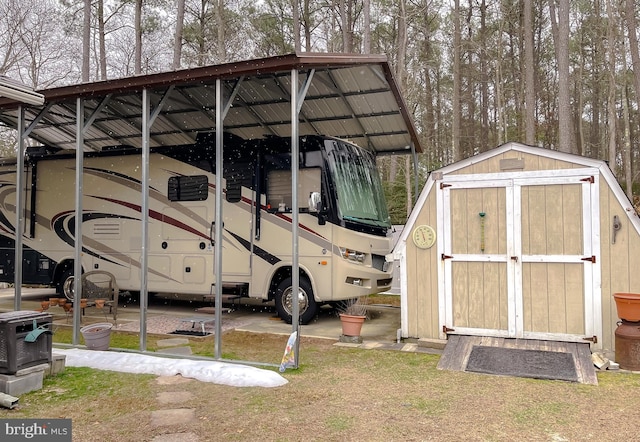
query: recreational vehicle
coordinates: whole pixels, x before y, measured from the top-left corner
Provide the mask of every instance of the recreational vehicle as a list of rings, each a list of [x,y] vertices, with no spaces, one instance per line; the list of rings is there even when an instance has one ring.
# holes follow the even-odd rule
[[[300,321],[305,324],[315,316],[320,305],[387,290],[391,287],[389,218],[373,151],[336,138],[313,135],[300,137],[299,186],[299,217]],[[227,133],[224,140],[223,207],[223,287],[232,289],[239,295],[274,301],[280,318],[292,321],[292,259],[291,212],[292,208],[290,138],[275,137],[248,141]],[[149,159],[148,293],[201,295],[203,300],[212,295],[215,282],[213,243],[215,222],[215,133],[200,133],[192,145],[152,147]],[[121,290],[141,291],[141,149],[122,145],[85,153],[83,170],[82,271],[101,270],[113,273]],[[62,293],[72,277],[75,240],[75,151],[43,147],[28,149],[25,162],[23,279],[24,284],[55,285]],[[0,281],[13,282],[15,266],[16,160],[6,159],[0,165]]]

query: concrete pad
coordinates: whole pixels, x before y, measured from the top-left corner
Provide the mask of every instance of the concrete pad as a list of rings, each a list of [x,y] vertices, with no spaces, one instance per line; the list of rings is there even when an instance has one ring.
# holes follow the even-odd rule
[[[157,436],[152,439],[152,442],[199,442],[200,440],[196,434],[192,433],[174,433],[172,434],[166,434]]]
[[[176,404],[189,401],[193,399],[194,395],[190,392],[182,391],[172,392],[162,392],[157,395],[158,401],[163,404],[169,404],[173,403]]]
[[[361,344],[354,343],[340,342],[336,342],[336,343],[332,345],[340,347],[361,348]]]
[[[172,338],[168,339],[158,340],[157,343],[158,347],[173,347],[187,345],[189,344],[189,339],[183,338]]]
[[[183,424],[187,424],[196,420],[195,413],[195,409],[185,408],[179,408],[177,409],[169,409],[153,411],[151,414],[151,423],[152,427],[169,426]]]
[[[366,349],[382,349],[386,347],[383,343],[377,342],[364,342],[361,347],[361,348]]]
[[[413,343],[407,343],[402,346],[401,351],[410,352],[416,352],[417,350],[418,345]]]
[[[48,370],[45,371],[45,377],[55,376],[60,373],[64,372],[66,365],[66,355],[59,354],[53,353],[52,356],[52,360],[49,366]]]
[[[16,371],[14,374],[17,377],[25,376],[34,373],[43,372],[49,369],[49,364],[47,363],[42,363],[44,364],[40,364],[29,367],[22,368]]]
[[[0,391],[13,396],[19,396],[26,393],[42,389],[45,369],[40,371],[33,372],[19,376],[13,375],[0,375]],[[48,369],[48,366],[44,366]]]

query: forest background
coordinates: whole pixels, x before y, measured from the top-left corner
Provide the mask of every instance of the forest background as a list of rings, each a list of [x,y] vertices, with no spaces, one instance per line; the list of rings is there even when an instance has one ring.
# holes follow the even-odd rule
[[[183,0],[0,0],[0,73],[37,89],[299,52],[386,53],[418,131],[424,152],[418,155],[418,181],[421,187],[430,171],[511,141],[515,141],[607,161],[631,200],[639,207],[640,183],[640,57],[638,45],[638,16],[640,3],[631,0]],[[394,224],[403,224],[412,208],[415,195],[413,169],[409,155],[378,159]],[[0,156],[14,156],[17,144],[15,131],[0,131]]]

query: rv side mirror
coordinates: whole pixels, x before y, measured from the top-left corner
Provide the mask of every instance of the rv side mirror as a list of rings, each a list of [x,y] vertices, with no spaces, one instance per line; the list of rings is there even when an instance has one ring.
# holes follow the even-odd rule
[[[321,201],[321,197],[320,192],[317,192],[313,191],[315,192],[310,192],[310,194],[308,204],[309,212],[313,213],[318,212],[320,211]]]
[[[308,209],[310,213],[316,213],[318,217],[318,225],[326,225],[326,212],[322,210],[322,205],[321,196],[320,192],[314,192],[310,192]]]

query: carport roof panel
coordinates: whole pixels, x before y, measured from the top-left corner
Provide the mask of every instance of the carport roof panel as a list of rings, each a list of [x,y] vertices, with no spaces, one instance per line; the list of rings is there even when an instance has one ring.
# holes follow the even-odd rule
[[[152,111],[160,109],[150,131],[150,145],[155,146],[192,143],[198,133],[215,129],[216,107],[216,80],[222,80],[225,98],[234,97],[224,122],[224,130],[245,138],[262,138],[270,135],[290,136],[290,111],[291,70],[298,69],[300,88],[311,77],[299,116],[299,135],[320,134],[343,138],[368,147],[381,154],[410,152],[412,142],[417,152],[422,152],[414,126],[385,56],[348,54],[304,54],[288,55],[233,63],[68,86],[38,91],[45,96],[45,105],[25,107],[26,127],[35,121],[30,136],[43,144],[66,149],[75,149],[76,100],[83,98],[85,118],[96,117],[84,134],[85,150],[98,150],[104,146],[124,145],[141,146],[142,106],[142,89],[148,89]],[[0,97],[0,121],[17,128],[17,108],[20,103]]]

